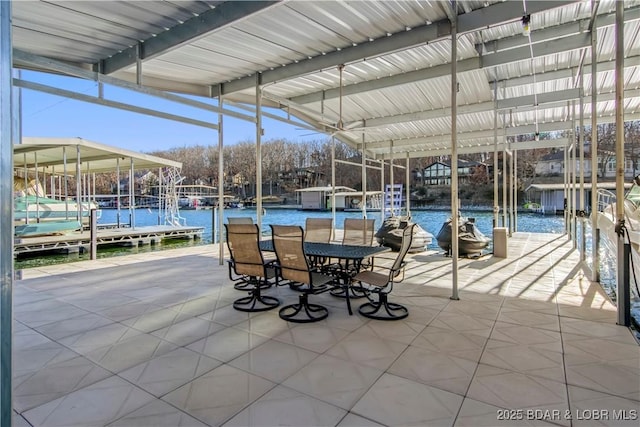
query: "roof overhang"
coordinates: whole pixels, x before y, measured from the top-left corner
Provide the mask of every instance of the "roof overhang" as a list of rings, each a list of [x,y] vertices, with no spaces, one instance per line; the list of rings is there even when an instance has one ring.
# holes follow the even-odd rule
[[[75,174],[79,158],[81,173],[90,173],[114,172],[118,170],[148,170],[169,167],[181,169],[181,163],[154,156],[102,144],[78,138],[55,138],[23,137],[21,144],[14,145],[13,156],[14,168],[19,169],[24,168],[54,174],[62,174],[66,172],[69,176]]]

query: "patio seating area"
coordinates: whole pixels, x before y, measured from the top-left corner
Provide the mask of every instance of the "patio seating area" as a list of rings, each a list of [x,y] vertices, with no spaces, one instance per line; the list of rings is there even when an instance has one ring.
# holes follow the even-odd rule
[[[233,309],[233,302],[246,293],[234,289],[225,264],[219,264],[217,245],[205,245],[24,270],[14,286],[13,399],[15,426],[259,426],[287,425],[316,426],[444,425],[448,426],[541,425],[637,425],[640,400],[640,348],[629,329],[616,325],[616,311],[598,283],[591,283],[579,267],[579,255],[565,235],[517,233],[509,240],[510,258],[459,259],[460,301],[451,301],[451,259],[433,251],[407,255],[406,279],[393,287],[393,301],[409,308],[408,318],[391,322],[348,314],[344,300],[325,293],[314,295],[314,301],[329,308],[328,318],[308,325],[282,321],[277,311],[245,312]],[[267,289],[263,294],[278,297],[284,305],[297,301],[297,293],[285,286]],[[595,411],[610,418],[593,421]]]

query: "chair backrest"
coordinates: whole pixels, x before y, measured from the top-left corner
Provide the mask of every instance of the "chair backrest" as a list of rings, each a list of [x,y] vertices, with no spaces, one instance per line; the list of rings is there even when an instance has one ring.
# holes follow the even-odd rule
[[[374,232],[374,227],[375,219],[364,219],[346,218],[344,221],[344,231],[342,243],[346,245],[360,245],[371,246],[373,242]]]
[[[228,224],[253,224],[253,219],[250,217],[227,217],[227,220]]]
[[[298,283],[311,284],[311,275],[309,265],[304,250],[304,243],[303,239],[304,235],[302,227],[298,226],[276,225],[271,225],[273,244],[280,269],[280,274],[283,279],[290,280]]]
[[[323,243],[329,243],[331,239],[333,220],[332,218],[307,218],[305,223],[304,242]]]
[[[411,246],[413,238],[414,229],[417,224],[412,224],[403,229],[402,235],[402,241],[399,252],[391,268],[390,275],[390,280],[397,276],[400,272],[404,265],[404,259],[408,252]]]
[[[227,244],[233,264],[233,268],[237,274],[255,277],[265,277],[265,273],[264,260],[259,245],[259,232],[257,224],[225,224],[227,236]]]

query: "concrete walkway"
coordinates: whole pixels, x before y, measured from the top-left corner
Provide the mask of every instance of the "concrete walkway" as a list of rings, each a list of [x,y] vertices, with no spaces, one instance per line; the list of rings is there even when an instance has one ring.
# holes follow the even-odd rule
[[[591,283],[578,266],[579,256],[565,236],[519,233],[509,240],[510,259],[460,259],[460,301],[451,301],[451,260],[436,252],[413,255],[405,281],[396,287],[389,300],[408,305],[411,314],[404,321],[384,322],[348,314],[343,301],[327,294],[310,297],[315,302],[329,306],[330,316],[324,321],[308,325],[290,324],[278,318],[277,310],[253,314],[235,311],[230,304],[244,294],[233,289],[225,266],[219,266],[217,246],[209,245],[30,269],[14,285],[14,426],[57,426],[351,426],[638,425],[640,406],[640,349],[629,329],[616,325],[616,310],[598,284]],[[288,303],[297,299],[296,293],[285,287],[266,291]]]

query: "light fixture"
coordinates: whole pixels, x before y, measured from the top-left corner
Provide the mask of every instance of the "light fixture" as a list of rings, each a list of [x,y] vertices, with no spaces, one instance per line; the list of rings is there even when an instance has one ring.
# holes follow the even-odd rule
[[[530,22],[530,14],[527,14],[522,16],[522,34],[527,37],[530,36],[531,31]]]

